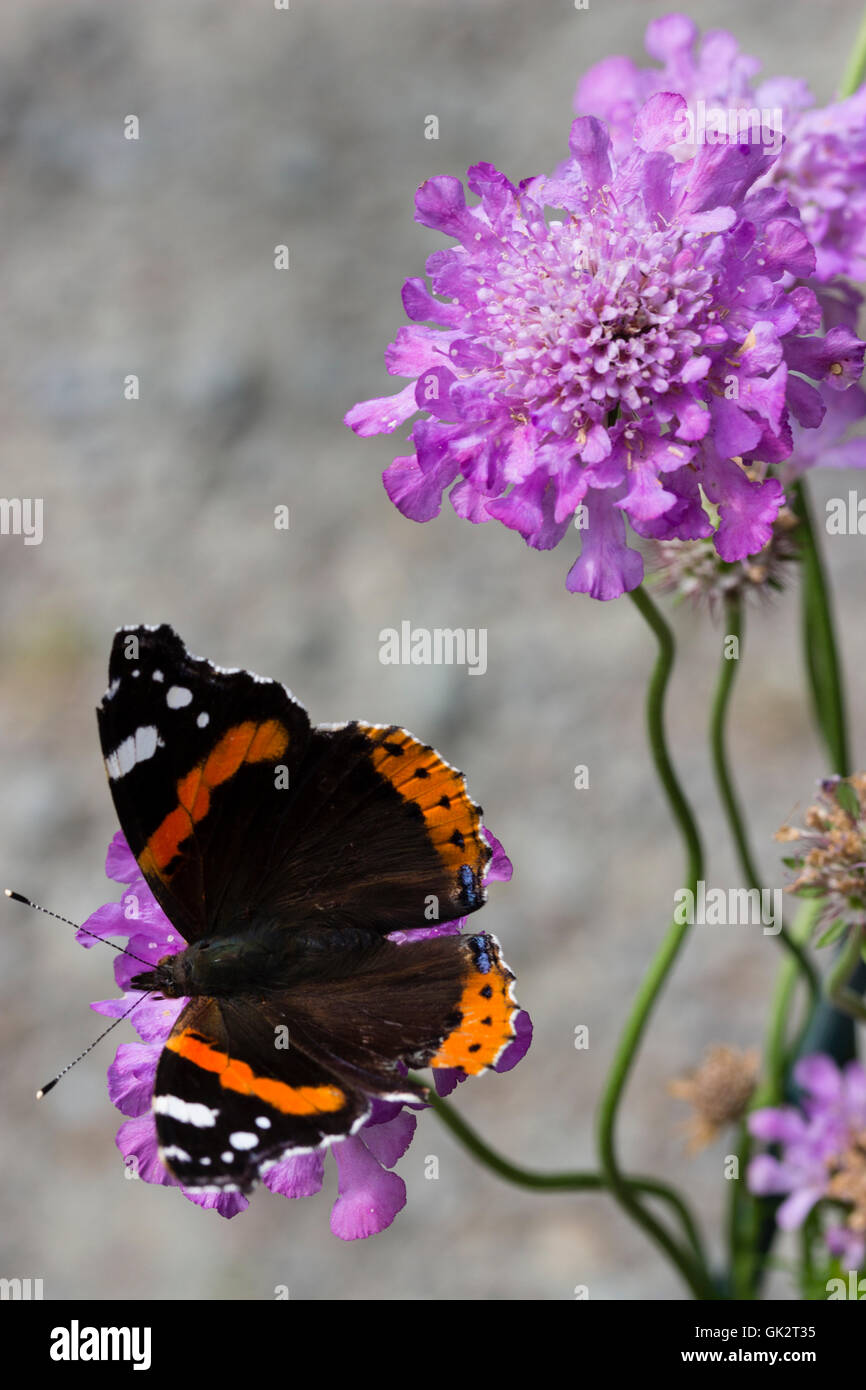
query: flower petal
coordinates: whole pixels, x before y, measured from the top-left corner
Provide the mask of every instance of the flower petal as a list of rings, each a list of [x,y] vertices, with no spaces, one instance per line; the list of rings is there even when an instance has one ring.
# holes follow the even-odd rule
[[[159,1160],[155,1118],[151,1110],[144,1114],[130,1119],[120,1126],[115,1137],[116,1144],[124,1158],[126,1171],[133,1172],[143,1181],[160,1185],[179,1186],[178,1182]]]
[[[274,1193],[290,1198],[300,1198],[314,1195],[321,1189],[324,1170],[324,1151],[320,1149],[308,1154],[290,1155],[280,1160],[264,1172],[262,1182]]]
[[[818,1186],[806,1186],[791,1193],[787,1200],[780,1205],[776,1214],[776,1222],[781,1230],[789,1231],[797,1229],[801,1226],[815,1205],[825,1194],[825,1188]]]
[[[183,1195],[188,1200],[204,1209],[216,1210],[224,1218],[229,1219],[242,1212],[248,1207],[249,1203],[247,1197],[240,1193],[224,1192],[204,1192],[183,1188]]]
[[[819,1053],[806,1056],[798,1060],[793,1070],[795,1083],[812,1097],[826,1103],[838,1100],[842,1093],[842,1076],[838,1067],[830,1056]]]
[[[107,853],[105,868],[106,876],[120,883],[129,884],[140,876],[140,870],[136,860],[130,849],[122,832],[118,830],[113,837]]]
[[[376,434],[392,432],[417,412],[418,408],[415,397],[415,383],[411,382],[396,394],[381,398],[376,398],[359,403],[350,409],[344,417],[344,423],[361,437],[368,437]]]
[[[376,1160],[386,1168],[392,1168],[409,1147],[416,1128],[417,1122],[415,1115],[404,1110],[389,1120],[374,1126],[366,1125],[363,1131],[363,1142]]]
[[[533,1026],[530,1016],[526,1010],[520,1010],[515,1020],[515,1037],[508,1045],[492,1069],[499,1073],[503,1073],[509,1071],[521,1061],[526,1054],[531,1044],[533,1035]]]
[[[492,849],[492,855],[485,872],[485,882],[510,881],[513,874],[513,865],[505,852],[501,843],[487,826],[482,826],[482,835]]]
[[[403,1180],[396,1174],[382,1167],[360,1138],[353,1135],[332,1147],[339,1171],[339,1194],[331,1214],[330,1224],[332,1232],[343,1240],[364,1239],[388,1227],[406,1203],[406,1189]]]
[[[622,513],[614,505],[623,491],[622,487],[605,491],[593,489],[587,494],[589,525],[582,533],[582,548],[580,556],[569,572],[566,582],[569,591],[587,593],[600,600],[607,601],[635,588],[641,583],[643,576],[643,560],[640,554],[627,546],[625,539],[625,527]]]
[[[135,1117],[140,1116],[150,1109],[160,1051],[160,1047],[138,1043],[119,1045],[114,1061],[107,1070],[109,1100],[124,1114]]]

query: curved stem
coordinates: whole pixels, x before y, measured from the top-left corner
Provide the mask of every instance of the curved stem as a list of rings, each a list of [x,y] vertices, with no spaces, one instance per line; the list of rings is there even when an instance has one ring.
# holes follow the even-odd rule
[[[724,651],[711,711],[710,740],[715,779],[742,872],[749,888],[760,890],[759,873],[752,854],[745,823],[730,771],[726,739],[727,716],[742,652],[744,617],[741,595],[732,593],[725,605],[726,627],[725,646],[732,636],[737,640],[736,655],[732,658]],[[800,942],[783,923],[778,935],[790,958],[790,972],[786,972],[784,990],[777,992],[774,1011],[774,1028],[766,1057],[767,1072],[774,1093],[782,1091],[789,1058],[786,1050],[787,1022],[799,971],[808,986],[810,1005],[802,1028],[806,1027],[820,996],[819,979]],[[729,1195],[729,1219],[728,1223],[731,1284],[734,1299],[748,1299],[754,1296],[754,1287],[761,1270],[755,1237],[761,1222],[762,1210],[759,1202],[737,1179],[733,1181]],[[752,1138],[744,1124],[740,1130],[737,1148],[739,1172],[745,1175],[752,1152]]]
[[[863,928],[851,926],[843,945],[827,975],[825,986],[827,997],[838,1010],[861,1022],[866,1021],[866,1004],[859,994],[847,987],[860,963],[863,940]]]
[[[445,1125],[477,1159],[503,1179],[516,1185],[536,1190],[577,1191],[604,1191],[607,1185],[602,1175],[595,1172],[576,1171],[570,1172],[540,1172],[521,1167],[498,1153],[449,1105],[431,1090],[428,1096],[428,1103]],[[649,1177],[632,1176],[627,1180],[634,1189],[667,1202],[679,1217],[696,1259],[703,1263],[704,1256],[700,1238],[693,1220],[687,1208],[676,1192],[665,1184]]]
[[[605,1183],[625,1212],[653,1239],[676,1265],[698,1299],[713,1299],[718,1296],[705,1266],[695,1264],[690,1255],[683,1251],[665,1228],[642,1205],[619,1165],[616,1146],[616,1122],[620,1101],[654,1007],[687,934],[689,924],[674,922],[669,928],[642,981],[623,1030],[601,1099],[598,1123],[600,1161]],[[656,769],[686,846],[688,859],[687,882],[694,893],[702,873],[702,850],[699,834],[690,808],[681,788],[669,756],[664,725],[664,698],[674,659],[675,647],[671,630],[642,586],[628,595],[658,640],[659,654],[649,684],[646,707],[649,740]]]
[[[866,13],[864,13],[854,44],[851,56],[839,92],[840,99],[844,99],[854,93],[862,83],[866,69]]]
[[[719,793],[736,850],[740,866],[748,887],[760,891],[761,886],[758,872],[750,847],[744,819],[730,772],[726,743],[726,724],[730,698],[734,685],[741,655],[744,617],[741,596],[733,594],[726,603],[726,637],[736,637],[739,655],[731,660],[723,655],[722,663],[711,711],[710,738],[713,766]],[[796,941],[783,923],[778,936],[781,943],[794,958],[808,988],[812,1005],[818,1002],[820,990],[818,976],[801,945]]]
[[[793,956],[785,961],[779,973],[774,994],[765,1046],[766,1078],[758,1096],[753,1099],[753,1107],[777,1104],[783,1099],[790,1056],[799,1051],[800,1039],[789,1049],[787,1039],[787,1029],[791,1000],[797,982],[798,966]],[[793,938],[799,944],[807,942],[823,909],[823,901],[819,899],[804,899],[801,904],[792,929]]]
[[[828,750],[830,764],[834,772],[843,777],[850,775],[850,765],[844,687],[834,625],[832,601],[814,528],[807,494],[803,480],[799,478],[793,488],[793,507],[801,523],[798,533],[802,548],[803,579],[802,583],[804,647],[815,716]]]
[[[670,627],[643,587],[629,592],[629,597],[652,630],[659,644],[659,655],[648,688],[646,705],[647,727],[654,764],[685,845],[688,863],[688,877],[698,879],[702,874],[703,851],[695,819],[675,772],[668,753],[664,722],[664,699],[675,656],[675,643]]]
[[[736,1150],[738,1165],[737,1176],[730,1181],[728,1204],[728,1246],[729,1252],[731,1297],[736,1300],[749,1300],[752,1296],[754,1253],[753,1242],[750,1238],[756,1226],[754,1206],[755,1200],[748,1192],[743,1193],[743,1182],[751,1152],[751,1139],[745,1121],[739,1126]]]
[[[735,1298],[753,1299],[758,1296],[759,1288],[776,1233],[775,1216],[778,1199],[760,1197],[745,1201],[739,1187],[731,1195],[729,1231],[731,1236],[731,1275]],[[794,954],[786,958],[779,972],[774,993],[764,1051],[765,1064],[763,1081],[750,1100],[749,1110],[778,1105],[784,1098],[790,1061],[799,1046],[812,1014],[807,1015],[795,1045],[789,1048],[787,1040],[791,1004],[799,976],[799,964]],[[791,931],[792,939],[799,947],[808,942],[823,907],[820,901],[809,899],[801,903]],[[744,1125],[738,1150],[739,1172],[745,1174],[752,1151],[752,1139]]]

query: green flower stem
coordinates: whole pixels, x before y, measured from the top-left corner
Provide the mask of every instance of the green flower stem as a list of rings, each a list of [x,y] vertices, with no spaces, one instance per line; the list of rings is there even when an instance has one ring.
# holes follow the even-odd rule
[[[803,641],[815,717],[826,744],[832,771],[843,777],[850,775],[850,766],[844,688],[833,619],[832,602],[804,483],[801,478],[793,486],[793,508],[801,523],[798,532],[802,553]]]
[[[738,1167],[737,1176],[729,1180],[728,1209],[728,1238],[731,1298],[735,1300],[748,1300],[752,1298],[754,1252],[750,1237],[755,1229],[754,1214],[754,1198],[744,1188],[746,1171],[751,1151],[751,1139],[746,1124],[739,1125],[736,1148]]]
[[[655,635],[659,646],[659,654],[648,689],[646,706],[648,733],[655,766],[685,845],[688,864],[688,878],[697,881],[702,875],[703,851],[694,816],[682,790],[668,754],[664,723],[664,699],[675,656],[675,645],[671,629],[643,586],[628,593],[630,598]]]
[[[606,1184],[601,1174],[594,1172],[540,1172],[524,1168],[510,1161],[491,1148],[452,1107],[434,1092],[430,1090],[427,1102],[445,1125],[467,1150],[483,1164],[505,1180],[519,1186],[542,1191],[604,1191]],[[696,1262],[704,1263],[704,1255],[699,1235],[694,1222],[686,1206],[675,1191],[666,1185],[649,1177],[633,1176],[627,1180],[635,1190],[668,1203],[679,1217]]]
[[[711,711],[710,742],[715,779],[741,869],[748,887],[759,890],[761,886],[757,867],[753,858],[745,823],[730,771],[726,740],[727,714],[742,654],[744,615],[741,595],[735,593],[728,597],[725,607],[726,630],[725,647],[732,636],[737,640],[736,656],[730,658],[724,651]],[[756,1239],[762,1217],[761,1201],[749,1193],[744,1180],[752,1152],[752,1140],[746,1126],[742,1124],[737,1144],[738,1172],[741,1176],[730,1181],[728,1208],[728,1228],[731,1290],[733,1299],[753,1299],[761,1268]],[[778,935],[791,960],[790,988],[786,987],[784,997],[785,1012],[779,1021],[783,1043],[798,972],[808,987],[810,1004],[803,1026],[804,1030],[820,998],[820,986],[817,974],[800,943],[783,924]],[[777,1054],[774,1035],[774,1050],[767,1064],[775,1085],[783,1085],[788,1058],[784,1048]]]
[[[849,984],[860,963],[863,940],[862,928],[852,926],[844,943],[826,977],[825,990],[828,998],[837,1009],[858,1021],[866,1021],[866,1004],[859,994],[849,988]]]
[[[859,87],[863,81],[866,70],[866,13],[864,13],[847,68],[839,92],[840,99],[844,99],[852,95]]]
[[[761,885],[758,872],[749,843],[745,823],[729,769],[726,741],[726,724],[730,698],[741,658],[744,617],[741,595],[731,595],[726,604],[726,637],[736,637],[738,645],[738,655],[733,660],[723,656],[711,712],[710,737],[713,766],[719,793],[737,853],[741,871],[748,887],[760,891]],[[812,1006],[817,1003],[820,991],[818,976],[801,945],[796,941],[783,923],[778,934],[779,941],[794,958],[808,988]]]
[[[752,1151],[751,1137],[744,1124],[738,1146],[739,1176],[730,1195],[729,1226],[731,1261],[731,1282],[734,1298],[752,1299],[757,1298],[760,1284],[776,1233],[775,1216],[778,1200],[770,1198],[750,1198],[742,1189]],[[749,1111],[780,1104],[784,1099],[790,1059],[799,1044],[810,1019],[807,1015],[795,1047],[788,1048],[788,1026],[793,996],[800,974],[799,961],[792,953],[783,962],[776,982],[764,1051],[765,1067],[764,1078],[750,1101]],[[809,899],[801,903],[791,931],[792,940],[800,947],[809,941],[821,911],[821,902]]]
[[[688,925],[675,922],[669,928],[642,981],[618,1045],[601,1100],[598,1122],[600,1162],[605,1184],[625,1212],[656,1242],[674,1263],[698,1299],[712,1299],[718,1296],[704,1263],[697,1264],[673,1239],[666,1228],[642,1205],[619,1165],[615,1137],[618,1108],[646,1027],[688,931]],[[628,595],[658,640],[659,654],[648,688],[647,701],[648,735],[656,769],[685,843],[688,857],[687,882],[694,893],[702,874],[702,850],[697,827],[670,760],[664,728],[664,698],[676,651],[672,631],[642,586]]]
[[[799,1051],[799,1039],[789,1050],[788,1041],[788,1023],[792,998],[797,982],[800,967],[792,955],[783,964],[779,972],[773,998],[764,1051],[765,1061],[765,1081],[753,1100],[753,1108],[779,1104],[784,1097],[790,1056]],[[801,902],[792,930],[793,939],[800,945],[808,941],[821,914],[824,901],[820,899],[805,899]]]

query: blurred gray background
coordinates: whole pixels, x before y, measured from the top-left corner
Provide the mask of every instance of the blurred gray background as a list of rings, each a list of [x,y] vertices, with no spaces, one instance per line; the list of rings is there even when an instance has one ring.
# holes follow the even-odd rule
[[[516,1071],[463,1086],[455,1103],[497,1148],[537,1168],[594,1166],[593,1111],[627,1005],[667,921],[683,858],[644,746],[642,702],[654,646],[631,605],[570,596],[563,585],[576,545],[539,555],[499,525],[473,528],[450,513],[423,527],[403,519],[385,497],[379,474],[401,448],[394,438],[359,441],[340,422],[352,402],[390,389],[381,353],[401,322],[400,285],[443,240],[413,223],[413,191],[425,178],[489,159],[514,178],[546,170],[564,154],[577,75],[608,52],[642,53],[643,28],[666,4],[594,0],[584,13],[567,0],[293,0],[286,14],[266,0],[4,3],[0,9],[0,162],[3,212],[0,377],[3,496],[44,497],[44,544],[0,537],[1,880],[79,921],[114,894],[102,871],[114,824],[93,719],[116,625],[170,620],[195,651],[286,680],[320,722],[354,716],[408,725],[461,767],[516,865],[512,885],[494,887],[483,925],[500,936],[535,1024],[535,1045]],[[347,1246],[329,1234],[334,1168],[320,1197],[292,1203],[258,1190],[247,1212],[229,1223],[167,1190],[125,1180],[104,1080],[115,1042],[133,1037],[126,1024],[40,1105],[33,1091],[100,1031],[87,1003],[114,992],[110,952],[77,948],[69,929],[11,903],[2,909],[0,1275],[43,1277],[46,1297],[270,1299],[278,1283],[302,1299],[567,1299],[584,1283],[593,1299],[681,1299],[683,1286],[604,1196],[535,1195],[508,1187],[464,1154],[430,1115],[401,1164],[409,1205],[380,1237]],[[688,1160],[679,1126],[686,1112],[665,1087],[716,1041],[758,1045],[780,948],[753,928],[697,928],[666,994],[626,1098],[620,1137],[625,1163],[685,1184],[719,1250],[726,1141]],[[768,885],[782,882],[773,832],[826,770],[804,710],[795,593],[751,612],[732,735],[741,788]],[[860,0],[701,1],[689,11],[705,27],[729,27],[772,73],[804,74],[822,101],[830,98],[858,27]],[[722,636],[705,616],[676,611],[682,653],[669,708],[677,762],[706,828],[711,885],[738,883],[708,769],[704,724]],[[489,671],[380,665],[378,632],[407,618],[416,626],[487,627]],[[851,537],[826,544],[842,625],[859,766],[866,757],[859,694],[866,656],[862,543]],[[815,499],[848,489],[849,479],[820,478]],[[274,244],[290,246],[291,270],[274,271]],[[590,790],[573,790],[574,764],[589,764]],[[291,530],[274,531],[273,507],[290,506]],[[140,375],[141,400],[123,400],[126,374]],[[125,115],[140,117],[140,141],[123,139]],[[440,1180],[424,1180],[426,1154],[439,1155]],[[576,1025],[590,1027],[590,1050],[574,1051]],[[439,116],[439,142],[423,138],[427,114]]]

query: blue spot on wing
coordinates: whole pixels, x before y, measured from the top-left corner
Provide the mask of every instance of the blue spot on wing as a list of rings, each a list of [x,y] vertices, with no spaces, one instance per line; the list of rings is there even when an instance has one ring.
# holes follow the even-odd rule
[[[458,871],[458,878],[461,888],[460,896],[464,906],[470,909],[479,905],[484,900],[479,888],[477,876],[470,865],[464,863]]]
[[[469,943],[474,955],[476,965],[481,973],[489,973],[492,968],[492,962],[491,957],[487,948],[487,937],[483,935],[478,935],[470,938]]]

